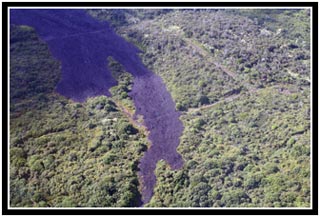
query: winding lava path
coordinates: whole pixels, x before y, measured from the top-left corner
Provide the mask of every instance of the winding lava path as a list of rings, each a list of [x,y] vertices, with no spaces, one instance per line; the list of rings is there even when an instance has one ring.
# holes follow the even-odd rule
[[[109,88],[117,84],[116,80],[112,76],[107,66],[107,57],[111,56],[123,65],[127,71],[134,76],[134,85],[131,93],[136,109],[135,117],[141,114],[144,118],[144,124],[150,132],[149,140],[153,143],[141,160],[139,167],[140,168],[139,175],[142,182],[142,202],[146,203],[150,201],[156,181],[154,171],[156,167],[156,163],[161,159],[167,160],[172,169],[178,169],[182,167],[183,163],[181,155],[177,153],[176,149],[179,144],[179,139],[183,130],[183,126],[179,118],[180,114],[175,109],[175,105],[161,78],[147,69],[140,60],[138,55],[140,51],[134,46],[116,34],[106,22],[101,22],[88,15],[84,10],[72,9],[10,9],[10,18],[11,24],[24,25],[32,26],[36,31],[42,40],[47,43],[54,57],[60,61],[62,66],[61,70],[62,72],[61,78],[56,88],[57,92],[75,101],[82,102],[87,98],[99,95],[110,95]]]

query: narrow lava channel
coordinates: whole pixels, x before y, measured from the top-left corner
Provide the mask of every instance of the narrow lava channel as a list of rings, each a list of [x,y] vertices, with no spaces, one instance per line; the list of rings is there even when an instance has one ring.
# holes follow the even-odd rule
[[[139,175],[142,182],[142,199],[143,203],[148,203],[153,195],[153,189],[156,183],[156,177],[154,173],[157,162],[162,159],[168,162],[172,169],[180,169],[183,165],[183,161],[181,155],[177,153],[176,149],[179,144],[179,139],[183,130],[183,126],[179,118],[180,114],[175,109],[175,104],[171,96],[161,78],[150,71],[144,66],[138,55],[140,51],[134,46],[118,35],[114,32],[107,22],[101,22],[91,17],[84,10],[72,9],[74,10],[60,9],[10,9],[10,18],[11,24],[32,26],[37,32],[42,40],[47,43],[54,57],[61,61],[62,67],[62,74],[61,79],[57,85],[56,91],[62,95],[75,101],[82,102],[88,98],[100,95],[105,95],[110,96],[109,88],[117,84],[116,80],[112,76],[110,71],[106,66],[107,57],[111,56],[125,67],[126,70],[134,76],[134,83],[132,91],[130,94],[133,99],[136,109],[135,117],[141,114],[144,118],[144,124],[149,131],[149,139],[152,144],[143,157],[140,162],[139,169],[140,167]]]

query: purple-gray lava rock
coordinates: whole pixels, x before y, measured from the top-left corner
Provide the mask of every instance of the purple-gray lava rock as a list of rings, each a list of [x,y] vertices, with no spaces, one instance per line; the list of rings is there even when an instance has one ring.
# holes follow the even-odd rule
[[[57,85],[56,90],[59,93],[75,101],[82,102],[88,98],[100,95],[110,95],[109,88],[117,84],[116,80],[112,76],[110,71],[107,67],[107,57],[111,56],[125,67],[126,70],[134,76],[134,83],[132,91],[130,94],[133,99],[136,109],[136,116],[141,114],[144,118],[144,124],[150,132],[149,139],[152,144],[141,160],[139,166],[140,170],[139,174],[142,180],[142,199],[143,203],[149,202],[153,194],[153,189],[156,182],[156,178],[154,172],[157,162],[162,159],[168,162],[172,169],[180,169],[183,165],[183,161],[181,156],[176,150],[184,127],[179,119],[180,114],[175,109],[175,105],[161,78],[150,71],[144,66],[138,55],[140,51],[134,46],[121,37],[116,34],[107,22],[102,22],[95,19],[88,15],[85,10],[75,9],[10,9],[10,18],[11,24],[32,26],[36,31],[42,40],[47,43],[54,57],[60,61],[62,66],[62,72],[61,79]]]

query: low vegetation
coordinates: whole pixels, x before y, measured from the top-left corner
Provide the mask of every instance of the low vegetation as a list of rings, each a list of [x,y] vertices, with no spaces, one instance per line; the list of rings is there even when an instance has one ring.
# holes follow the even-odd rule
[[[176,108],[181,111],[185,129],[178,148],[185,161],[184,169],[173,172],[165,161],[158,163],[157,172],[157,184],[153,198],[146,206],[153,207],[280,207],[308,207],[310,203],[310,29],[310,15],[308,10],[268,10],[176,10],[150,17],[133,16],[131,11],[123,11],[123,20],[115,26],[119,34],[126,38],[142,50],[141,58],[150,69],[162,77],[176,102]],[[103,19],[110,20],[101,12],[93,15]]]
[[[310,207],[310,17],[309,10],[124,10],[88,10],[93,17],[110,22],[118,33],[141,49],[141,58],[147,67],[162,78],[172,96],[181,115],[184,131],[177,149],[185,161],[182,169],[174,170],[163,160],[158,162],[156,172],[157,181],[151,201],[143,206],[150,207]],[[130,117],[136,111],[130,95],[134,79],[111,56],[105,61],[119,85],[110,88],[111,97],[101,96],[87,99],[84,103],[75,103],[55,93],[55,87],[60,77],[60,63],[52,57],[46,44],[40,40],[32,28],[25,26],[11,26],[10,41],[10,204],[15,207],[123,207],[141,205],[141,188],[138,175],[138,165],[148,145],[145,131],[137,126]]]
[[[12,28],[11,41],[11,90],[19,90],[23,85],[16,80],[21,73],[20,69],[24,68],[23,80],[31,79],[42,85],[43,88],[32,91],[22,97],[16,94],[11,95],[12,104],[10,111],[10,205],[16,207],[115,207],[140,206],[140,197],[137,170],[138,162],[146,148],[147,141],[145,135],[136,129],[111,98],[101,96],[89,99],[83,104],[73,102],[55,93],[52,77],[59,77],[59,64],[55,64],[48,68],[42,68],[43,61],[56,63],[48,51],[46,45],[42,43],[36,35],[33,29],[17,26]],[[25,47],[29,45],[29,40],[22,39],[16,36],[24,36],[26,31],[32,42],[32,53],[22,56],[21,51],[15,47]],[[51,77],[47,81],[45,77],[48,73]],[[116,88],[120,89],[121,83]]]

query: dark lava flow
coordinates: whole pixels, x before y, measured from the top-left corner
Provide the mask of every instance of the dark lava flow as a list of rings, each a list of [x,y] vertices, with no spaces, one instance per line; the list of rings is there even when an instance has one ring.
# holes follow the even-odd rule
[[[152,196],[156,180],[154,173],[156,167],[156,163],[161,159],[167,160],[172,169],[178,169],[182,167],[183,163],[181,155],[177,153],[176,149],[179,144],[179,139],[183,130],[183,126],[179,118],[180,114],[175,109],[175,105],[161,78],[150,71],[144,66],[138,55],[140,51],[134,46],[116,34],[106,22],[101,22],[88,15],[84,10],[72,9],[10,9],[10,18],[11,24],[24,25],[32,26],[37,32],[41,39],[47,43],[54,57],[58,59],[62,65],[62,73],[61,78],[56,88],[57,92],[75,101],[84,102],[86,98],[101,95],[110,95],[109,88],[117,84],[107,67],[107,57],[111,56],[123,65],[127,71],[135,77],[134,82],[133,89],[131,93],[136,109],[135,116],[140,115],[144,116],[144,124],[150,132],[149,139],[152,144],[141,160],[139,167],[140,168],[139,175],[142,181],[142,199],[143,203],[149,202]]]

